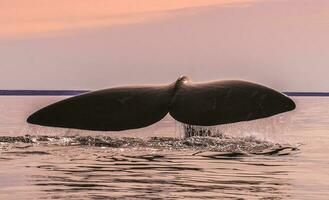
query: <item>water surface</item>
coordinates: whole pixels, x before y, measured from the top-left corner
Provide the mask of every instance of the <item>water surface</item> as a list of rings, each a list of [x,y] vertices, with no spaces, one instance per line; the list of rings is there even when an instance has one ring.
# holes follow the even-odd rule
[[[182,126],[168,117],[158,123],[146,128],[121,132],[98,132],[45,128],[26,124],[25,119],[28,114],[41,107],[65,97],[50,96],[46,97],[38,96],[33,97],[1,96],[0,101],[0,170],[0,199],[180,199],[184,198],[189,199],[327,199],[329,192],[329,163],[327,153],[329,149],[329,109],[329,97],[295,97],[297,110],[286,114],[263,120],[216,127],[210,129],[218,132],[215,137],[201,137],[183,138]]]

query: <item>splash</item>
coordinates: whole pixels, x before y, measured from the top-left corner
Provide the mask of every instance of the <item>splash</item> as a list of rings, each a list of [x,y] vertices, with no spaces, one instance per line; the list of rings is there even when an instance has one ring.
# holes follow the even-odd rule
[[[26,136],[14,136],[16,137],[4,136],[0,137],[0,145],[2,150],[5,151],[11,148],[28,148],[36,145],[43,146],[41,145],[72,146],[80,146],[99,147],[116,148],[137,149],[148,150],[148,149],[181,151],[190,150],[201,152],[237,152],[245,154],[266,155],[271,155],[279,153],[283,150],[289,149],[294,152],[299,148],[291,146],[286,146],[279,144],[257,139],[251,136],[245,137],[229,137],[225,135],[221,137],[193,136],[183,138],[163,137],[152,137],[147,139],[127,137],[117,138],[114,137],[98,136],[38,136],[24,135]],[[28,145],[23,147],[22,144]]]
[[[289,132],[292,119],[290,115],[280,114],[272,117],[255,120],[235,123],[226,124],[214,126],[196,126],[185,124],[179,123],[177,124],[179,132],[180,137],[206,136],[207,137],[217,137],[221,138],[230,137],[236,137],[240,138],[245,137],[254,137],[263,140],[267,141],[286,142],[286,138],[282,137],[285,133]]]
[[[153,130],[147,129],[135,130],[136,134],[127,134],[120,132],[120,134],[102,132],[84,131],[72,129],[58,129],[35,126],[27,126],[21,131],[26,135],[20,136],[4,136],[0,137],[0,146],[3,151],[14,146],[15,148],[21,147],[41,145],[72,146],[80,146],[97,147],[117,149],[121,148],[126,150],[137,149],[149,151],[158,150],[181,151],[190,150],[198,152],[230,152],[237,155],[240,153],[246,154],[265,155],[270,155],[290,151],[294,151],[298,149],[295,144],[290,144],[282,136],[285,132],[289,131],[291,118],[286,115],[279,115],[269,118],[245,122],[206,127],[202,126],[192,126],[176,122],[170,119],[166,119],[170,126],[175,128],[175,130],[169,129],[164,133],[159,134],[157,129]],[[166,137],[167,132],[176,133]]]

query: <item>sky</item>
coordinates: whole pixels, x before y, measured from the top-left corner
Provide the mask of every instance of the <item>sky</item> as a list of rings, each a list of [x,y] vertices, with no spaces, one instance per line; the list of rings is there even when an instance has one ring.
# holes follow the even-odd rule
[[[329,91],[329,0],[156,0],[55,0],[0,0],[0,89],[96,89],[123,85],[150,83],[154,84],[174,82],[180,75],[188,75],[195,81],[202,81],[228,79],[242,79],[261,83],[282,91]]]

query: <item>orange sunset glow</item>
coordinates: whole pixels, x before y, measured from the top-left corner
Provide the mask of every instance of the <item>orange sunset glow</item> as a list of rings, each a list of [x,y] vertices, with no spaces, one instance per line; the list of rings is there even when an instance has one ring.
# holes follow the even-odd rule
[[[309,90],[320,91],[329,89],[327,58],[328,54],[329,0],[314,1],[308,0],[135,0],[1,0],[0,5],[0,58],[1,74],[7,74],[0,79],[1,88],[76,89],[92,89],[103,88],[113,85],[144,83],[164,83],[170,81],[183,74],[192,76],[194,80],[203,81],[222,78],[229,79],[237,78],[261,82],[283,91]],[[296,71],[308,75],[302,78],[296,75]],[[328,84],[320,84],[317,79],[323,79]]]
[[[125,0],[121,1],[105,0],[92,1],[90,0],[81,1],[75,0],[59,0],[55,1],[47,0],[32,0],[26,1],[11,0],[0,2],[0,23],[2,27],[0,30],[0,37],[28,36],[34,34],[46,33],[85,28],[103,27],[140,22],[168,16],[167,12],[175,10],[200,7],[215,5],[228,5],[240,3],[247,3],[253,0],[181,0],[177,1],[159,0],[155,1],[145,0]]]

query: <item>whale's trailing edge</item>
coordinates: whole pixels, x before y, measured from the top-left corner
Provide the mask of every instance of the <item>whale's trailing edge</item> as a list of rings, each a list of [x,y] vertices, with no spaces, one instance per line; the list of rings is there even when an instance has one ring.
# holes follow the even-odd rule
[[[34,124],[47,126],[102,131],[118,131],[146,127],[162,119],[168,112],[177,120],[183,123],[202,126],[206,126],[245,121],[267,117],[292,110],[295,108],[294,102],[286,96],[272,89],[253,83],[242,81],[220,81],[204,83],[193,83],[186,77],[182,77],[172,84],[161,86],[141,86],[112,88],[88,93],[66,99],[53,104],[39,110],[28,117],[27,122]]]

